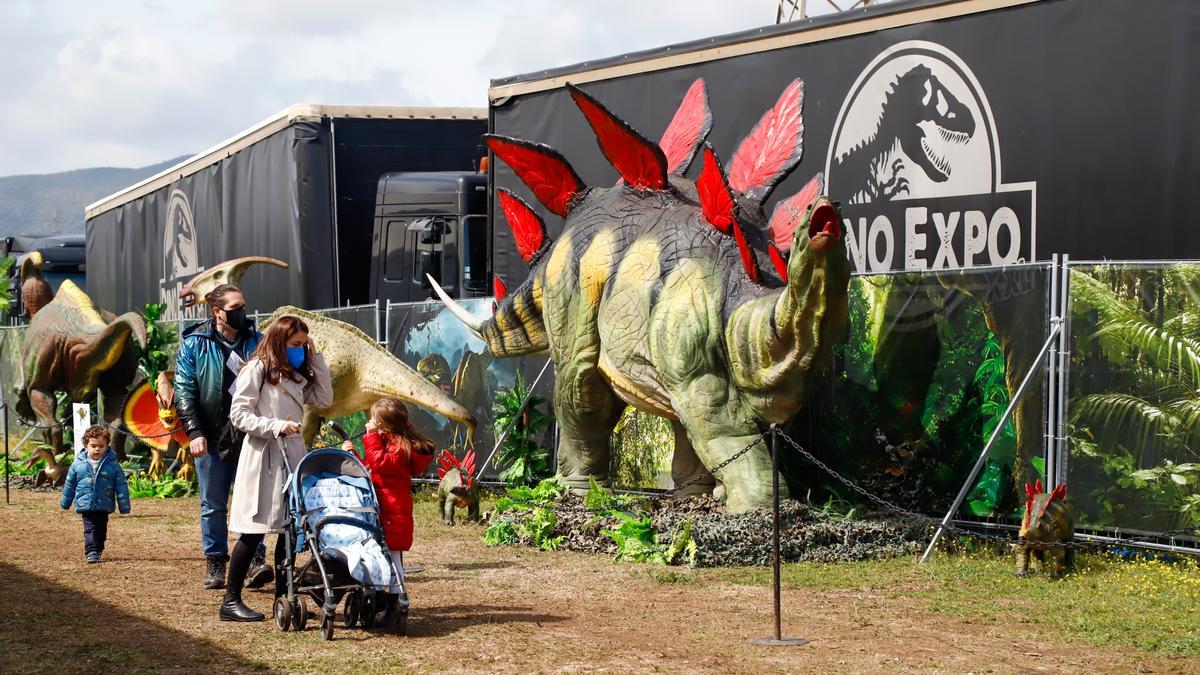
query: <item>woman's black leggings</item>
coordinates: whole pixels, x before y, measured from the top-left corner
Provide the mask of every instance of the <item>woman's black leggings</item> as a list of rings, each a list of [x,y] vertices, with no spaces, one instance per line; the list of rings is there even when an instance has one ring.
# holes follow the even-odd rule
[[[240,597],[248,571],[257,550],[264,538],[264,534],[241,534],[231,552],[227,585],[227,595],[234,597]],[[276,571],[284,562],[286,550],[286,544],[282,533],[277,539],[274,554],[274,560]],[[277,575],[276,588],[280,588]]]

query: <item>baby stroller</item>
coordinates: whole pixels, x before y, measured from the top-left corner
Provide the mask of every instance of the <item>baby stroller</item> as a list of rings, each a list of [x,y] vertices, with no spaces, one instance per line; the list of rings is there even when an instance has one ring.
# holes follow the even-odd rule
[[[280,631],[303,630],[313,613],[308,600],[314,603],[323,639],[332,640],[337,607],[344,600],[342,614],[345,627],[353,628],[357,623],[368,630],[375,625],[379,613],[391,603],[396,603],[395,626],[400,635],[407,632],[408,603],[402,566],[397,567],[389,556],[380,519],[378,502],[368,471],[356,455],[336,448],[319,448],[307,453],[293,470],[289,465],[290,476],[285,488],[288,510],[285,520],[284,534],[287,552],[282,569],[286,592],[276,599],[272,614]],[[306,550],[311,555],[299,565],[298,559]]]

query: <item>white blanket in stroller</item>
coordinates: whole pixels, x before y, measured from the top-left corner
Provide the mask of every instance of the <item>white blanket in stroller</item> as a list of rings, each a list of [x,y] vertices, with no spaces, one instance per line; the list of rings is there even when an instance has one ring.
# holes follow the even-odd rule
[[[302,482],[306,514],[310,523],[315,523],[328,516],[347,516],[378,524],[378,519],[375,509],[370,507],[370,486],[367,479],[330,473],[322,473],[305,477]],[[388,553],[382,549],[371,533],[357,526],[345,524],[331,524],[321,529],[319,547],[322,551],[331,551],[345,560],[351,575],[362,584],[384,587],[394,587],[397,581]]]

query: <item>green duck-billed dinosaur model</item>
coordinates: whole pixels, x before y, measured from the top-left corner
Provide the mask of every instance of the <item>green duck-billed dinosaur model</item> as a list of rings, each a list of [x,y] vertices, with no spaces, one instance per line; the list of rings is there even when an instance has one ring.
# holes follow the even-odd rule
[[[306,405],[303,423],[303,436],[307,445],[311,445],[324,419],[343,416],[367,409],[380,398],[390,396],[419,405],[465,425],[469,434],[475,425],[475,417],[445,393],[356,327],[344,322],[291,306],[285,306],[276,310],[262,325],[263,331],[278,317],[288,315],[299,317],[308,325],[313,342],[324,357],[329,368],[335,402],[327,408],[317,409]]]
[[[546,146],[499,136],[487,137],[489,148],[522,179],[547,209],[565,218],[563,234],[551,244],[541,218],[519,197],[503,189],[496,192],[522,255],[531,266],[531,276],[484,321],[472,316],[435,288],[454,312],[482,336],[494,356],[514,356],[548,351],[555,365],[554,403],[560,428],[559,472],[571,487],[585,490],[590,476],[606,484],[610,462],[610,436],[626,404],[671,420],[677,438],[672,477],[677,484],[696,479],[750,445],[752,449],[719,471],[731,512],[767,505],[771,489],[771,459],[760,434],[766,424],[787,420],[803,406],[811,382],[843,331],[847,312],[848,263],[837,205],[821,195],[821,176],[776,207],[768,224],[761,205],[774,187],[798,163],[802,149],[802,82],[793,81],[736,150],[726,172],[705,144],[703,170],[695,184],[681,178],[712,125],[702,79],[691,88],[659,144],[648,141],[584,92],[568,85],[572,97],[595,132],[602,151],[622,176],[615,188],[587,188],[559,153]]]
[[[34,419],[44,427],[46,442],[56,455],[65,452],[62,429],[56,422],[56,392],[65,391],[73,403],[91,402],[99,391],[103,398],[105,422],[112,423],[121,415],[121,404],[136,375],[137,363],[135,351],[130,346],[131,338],[144,348],[147,338],[147,329],[141,316],[134,312],[115,317],[98,309],[90,298],[70,280],[65,280],[52,301],[39,309],[29,323],[21,353],[23,382],[17,386],[17,413],[27,419]],[[120,458],[124,459],[124,434],[114,434],[113,446]]]

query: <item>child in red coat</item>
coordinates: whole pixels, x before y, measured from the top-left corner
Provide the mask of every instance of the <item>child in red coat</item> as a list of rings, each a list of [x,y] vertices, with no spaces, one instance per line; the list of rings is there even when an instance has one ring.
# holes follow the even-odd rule
[[[402,553],[411,547],[414,527],[411,477],[423,474],[434,456],[435,445],[411,424],[406,406],[398,398],[384,397],[372,405],[364,439],[365,465],[369,468],[380,504],[380,514],[388,548],[398,572],[403,575]],[[353,446],[348,440],[343,448],[353,453]],[[407,597],[400,597],[401,604],[407,604]]]

